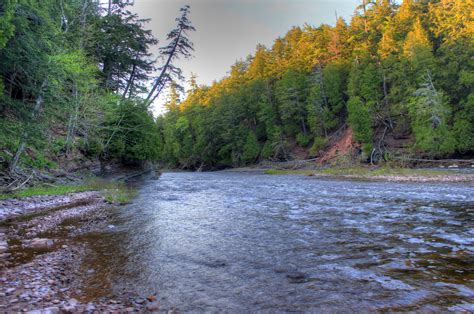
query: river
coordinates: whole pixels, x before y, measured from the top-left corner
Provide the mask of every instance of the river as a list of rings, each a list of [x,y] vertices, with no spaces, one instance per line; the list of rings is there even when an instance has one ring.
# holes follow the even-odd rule
[[[126,291],[142,295],[156,294],[162,310],[175,309],[181,311],[325,311],[398,310],[442,311],[447,310],[474,310],[474,188],[467,184],[409,184],[332,180],[301,176],[273,176],[256,173],[223,172],[207,173],[164,173],[159,181],[147,181],[141,185],[139,195],[133,203],[117,210],[108,229],[87,238],[93,250],[83,266],[92,275],[84,292],[93,297]]]

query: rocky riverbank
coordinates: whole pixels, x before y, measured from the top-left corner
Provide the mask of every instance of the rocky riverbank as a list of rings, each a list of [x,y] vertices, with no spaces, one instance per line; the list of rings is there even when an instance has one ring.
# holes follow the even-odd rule
[[[108,298],[92,299],[83,293],[83,285],[93,273],[94,269],[83,269],[82,260],[89,252],[87,245],[77,239],[82,235],[107,228],[110,215],[116,207],[108,202],[100,192],[90,191],[59,196],[42,196],[0,201],[0,312],[62,313],[91,312],[153,312],[158,310],[155,296],[118,295]]]
[[[305,175],[318,178],[333,178],[338,179],[394,182],[406,183],[410,182],[419,183],[474,183],[474,172],[470,169],[460,169],[456,171],[440,169],[426,169],[420,168],[416,169],[404,168],[391,168],[375,167],[371,168],[363,167],[355,167],[351,168],[331,168],[309,169],[262,169],[266,174],[277,175]]]

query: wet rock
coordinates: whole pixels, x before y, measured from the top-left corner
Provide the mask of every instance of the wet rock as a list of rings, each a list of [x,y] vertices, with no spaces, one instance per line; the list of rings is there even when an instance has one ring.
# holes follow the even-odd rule
[[[296,271],[286,275],[290,283],[302,283],[307,281],[308,277],[305,273]]]
[[[159,304],[156,300],[155,302],[150,302],[152,303],[147,304],[146,309],[147,311],[154,312],[158,312],[159,310]]]
[[[90,303],[86,305],[85,310],[91,312],[97,309],[96,308],[92,303]]]
[[[0,253],[4,253],[4,252],[8,251],[8,243],[5,241],[0,241]]]
[[[46,248],[48,248],[54,245],[54,241],[50,239],[48,239],[34,238],[28,245],[29,247],[37,249]]]
[[[147,299],[149,302],[152,302],[157,300],[156,296],[152,295],[150,296],[148,296]]]
[[[48,307],[50,308],[46,308],[41,312],[44,314],[55,314],[60,313],[60,308],[58,307]]]
[[[73,298],[72,298],[68,300],[69,305],[74,306],[76,306],[79,302],[79,301]]]
[[[219,260],[215,260],[217,261],[205,262],[204,264],[209,267],[214,268],[218,268],[227,266],[227,263],[225,261]]]
[[[12,255],[9,253],[2,253],[4,254],[0,254],[0,259],[4,259],[3,260],[8,258]]]

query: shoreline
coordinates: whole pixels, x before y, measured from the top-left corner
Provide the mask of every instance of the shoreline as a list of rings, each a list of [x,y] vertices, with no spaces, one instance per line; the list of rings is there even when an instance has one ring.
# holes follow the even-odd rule
[[[56,196],[36,196],[20,199],[0,200],[0,274],[0,311],[13,312],[56,313],[67,312],[114,312],[140,312],[144,311],[153,312],[159,309],[155,298],[130,295],[116,295],[94,298],[85,294],[84,289],[87,280],[92,277],[95,271],[82,269],[83,260],[90,252],[86,242],[81,242],[78,238],[92,232],[99,232],[107,229],[111,215],[118,205],[107,200],[103,192],[89,191]]]
[[[115,295],[110,292],[111,297],[93,297],[86,295],[83,291],[87,281],[95,270],[84,270],[81,266],[84,259],[90,252],[86,242],[77,239],[89,233],[107,230],[112,213],[122,203],[113,195],[107,194],[112,188],[108,186],[109,190],[102,190],[74,192],[58,195],[44,195],[4,199],[0,199],[0,311],[48,311],[52,313],[69,312],[119,311],[123,312],[160,311],[155,296],[139,296],[122,293]],[[474,183],[474,173],[460,171],[420,169],[376,168],[281,169],[257,167],[246,167],[222,170],[224,172],[256,172],[271,175],[304,175],[317,178],[347,180],[355,180],[393,182],[436,183]]]
[[[400,183],[474,183],[474,171],[465,171],[472,168],[449,170],[445,169],[409,168],[380,168],[350,167],[344,168],[340,167],[312,169],[288,169],[260,167],[243,167],[241,168],[227,169],[222,171],[229,172],[258,172],[270,175],[302,175],[324,179],[355,180]]]

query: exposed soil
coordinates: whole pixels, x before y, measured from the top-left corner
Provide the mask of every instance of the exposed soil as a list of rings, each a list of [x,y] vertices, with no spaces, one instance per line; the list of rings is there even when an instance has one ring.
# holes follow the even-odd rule
[[[355,142],[353,138],[353,132],[351,128],[346,128],[342,135],[334,140],[334,142],[329,145],[330,148],[322,154],[322,155],[318,160],[318,164],[322,165],[328,163],[333,159],[340,156],[348,156],[353,155],[356,150],[360,148],[360,145]]]

